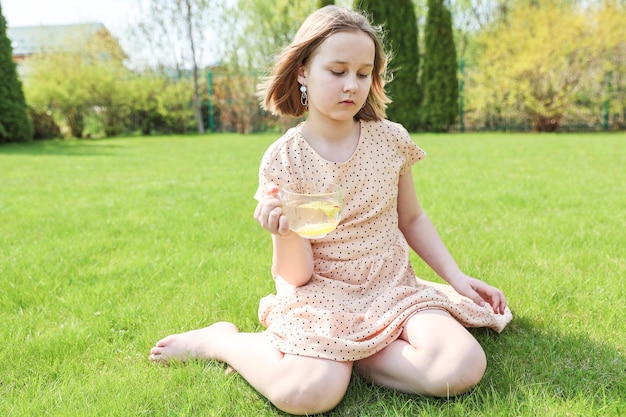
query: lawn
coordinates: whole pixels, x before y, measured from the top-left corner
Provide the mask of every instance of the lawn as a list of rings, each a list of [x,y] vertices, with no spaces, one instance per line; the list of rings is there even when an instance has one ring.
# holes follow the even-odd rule
[[[244,332],[261,330],[256,315],[258,299],[274,290],[269,272],[271,253],[269,237],[252,219],[258,164],[265,148],[277,137],[271,134],[249,135],[218,134],[207,136],[131,138],[79,141],[57,141],[0,146],[0,416],[284,416],[237,375],[224,376],[225,364],[200,362],[161,368],[146,359],[155,341],[168,334],[204,326],[218,320],[234,321]],[[515,319],[501,335],[485,329],[472,330],[487,352],[489,366],[483,382],[467,396],[446,400],[401,394],[370,386],[355,376],[344,401],[327,416],[626,416],[626,137],[622,134],[469,134],[461,135],[413,135],[429,156],[413,168],[419,198],[463,269],[505,290]],[[426,279],[438,279],[414,256],[415,272]]]

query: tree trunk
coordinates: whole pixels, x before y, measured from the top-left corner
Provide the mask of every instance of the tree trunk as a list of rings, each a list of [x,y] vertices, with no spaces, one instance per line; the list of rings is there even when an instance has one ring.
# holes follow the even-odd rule
[[[194,89],[193,94],[193,103],[194,111],[197,123],[198,133],[204,133],[205,131],[200,100],[198,76],[198,65],[196,55],[196,47],[193,32],[193,19],[190,0],[185,0],[186,10],[186,22],[193,65],[193,85]]]

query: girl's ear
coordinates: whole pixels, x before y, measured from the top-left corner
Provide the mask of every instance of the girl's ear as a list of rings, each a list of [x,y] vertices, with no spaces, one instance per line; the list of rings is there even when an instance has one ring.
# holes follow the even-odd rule
[[[305,73],[307,72],[305,66],[300,66],[298,70],[298,75],[297,79],[300,84],[302,85],[306,85],[307,74]]]

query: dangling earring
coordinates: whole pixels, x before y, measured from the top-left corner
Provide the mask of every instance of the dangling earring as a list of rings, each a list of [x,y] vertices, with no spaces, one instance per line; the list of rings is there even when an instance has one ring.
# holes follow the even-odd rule
[[[302,85],[300,87],[301,94],[300,101],[303,107],[308,107],[308,101],[307,90],[306,86]]]

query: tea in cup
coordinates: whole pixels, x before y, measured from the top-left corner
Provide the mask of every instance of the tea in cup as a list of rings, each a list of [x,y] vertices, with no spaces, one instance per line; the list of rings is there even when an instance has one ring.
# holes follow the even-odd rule
[[[302,181],[288,184],[282,187],[280,195],[283,205],[283,212],[287,217],[290,229],[302,237],[309,239],[317,239],[325,236],[336,228],[341,218],[343,199],[341,187],[337,184],[329,184],[325,185]]]

